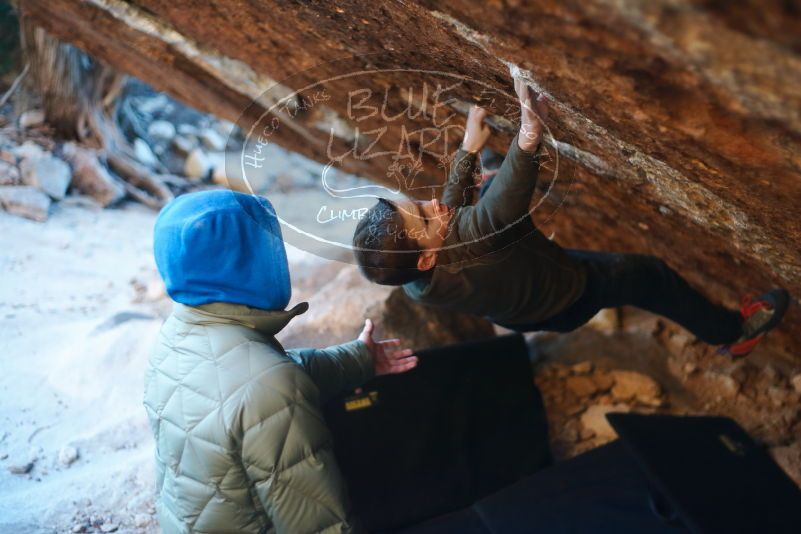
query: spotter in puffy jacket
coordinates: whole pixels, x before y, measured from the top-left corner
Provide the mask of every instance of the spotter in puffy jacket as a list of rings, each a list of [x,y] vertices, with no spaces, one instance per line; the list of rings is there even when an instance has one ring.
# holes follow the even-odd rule
[[[331,436],[320,413],[320,404],[334,394],[357,387],[375,375],[404,372],[418,363],[411,350],[400,348],[399,340],[373,341],[371,321],[367,320],[358,340],[324,349],[285,350],[274,337],[292,318],[309,308],[305,302],[286,310],[291,293],[287,259],[277,218],[271,205],[265,198],[226,191],[207,191],[180,196],[163,209],[155,224],[154,245],[156,264],[175,307],[162,328],[147,369],[144,402],[156,442],[157,510],[164,533],[256,533],[357,532],[361,530],[350,509],[346,488],[332,450]]]

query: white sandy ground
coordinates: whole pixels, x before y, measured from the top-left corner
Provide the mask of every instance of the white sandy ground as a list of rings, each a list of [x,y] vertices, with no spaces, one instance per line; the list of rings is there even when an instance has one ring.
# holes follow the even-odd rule
[[[149,351],[169,304],[163,297],[151,253],[154,212],[133,203],[118,209],[98,210],[63,202],[53,208],[49,222],[42,224],[0,213],[0,477],[0,534],[67,532],[91,519],[118,526],[117,532],[157,533],[153,507],[153,444],[142,401],[144,371]],[[298,273],[324,261],[295,249],[290,250],[290,263]],[[80,458],[68,467],[59,462],[59,451],[66,446],[77,447]],[[35,462],[30,474],[11,474],[9,467]]]

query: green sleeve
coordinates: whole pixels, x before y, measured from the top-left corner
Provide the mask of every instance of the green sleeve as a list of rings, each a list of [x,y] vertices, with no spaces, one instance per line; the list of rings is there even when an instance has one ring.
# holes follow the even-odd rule
[[[477,153],[471,153],[459,148],[450,169],[448,180],[444,187],[441,202],[450,208],[458,208],[464,206],[471,205],[473,196],[475,191],[475,182],[474,175],[477,159]]]
[[[539,146],[534,152],[520,150],[516,135],[492,184],[476,205],[470,208],[467,216],[460,218],[458,231],[461,241],[492,240],[492,236],[504,230],[528,215],[531,201],[537,181],[539,168]]]
[[[343,344],[333,346],[323,349],[291,349],[286,351],[288,356],[300,365],[317,385],[323,403],[332,397],[342,392],[359,387],[374,376],[374,364],[366,345],[360,341],[354,341]]]

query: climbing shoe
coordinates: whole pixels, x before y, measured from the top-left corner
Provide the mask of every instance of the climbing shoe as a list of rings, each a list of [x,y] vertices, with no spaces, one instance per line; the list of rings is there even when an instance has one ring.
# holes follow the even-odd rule
[[[743,298],[740,312],[742,323],[742,335],[736,342],[720,347],[719,352],[728,353],[734,356],[744,356],[751,352],[764,338],[767,332],[779,324],[787,309],[789,302],[789,295],[786,290],[779,288],[766,292],[755,299],[749,296]]]

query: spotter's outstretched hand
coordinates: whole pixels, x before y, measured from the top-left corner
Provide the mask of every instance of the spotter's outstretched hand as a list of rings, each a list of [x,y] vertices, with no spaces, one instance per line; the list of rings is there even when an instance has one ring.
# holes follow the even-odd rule
[[[372,336],[374,328],[374,323],[369,319],[366,318],[364,328],[357,339],[365,343],[373,359],[375,366],[375,372],[376,376],[391,374],[399,374],[413,369],[418,364],[418,358],[414,354],[412,349],[406,348],[401,348],[401,341],[398,339],[393,339],[377,341],[373,340]]]

